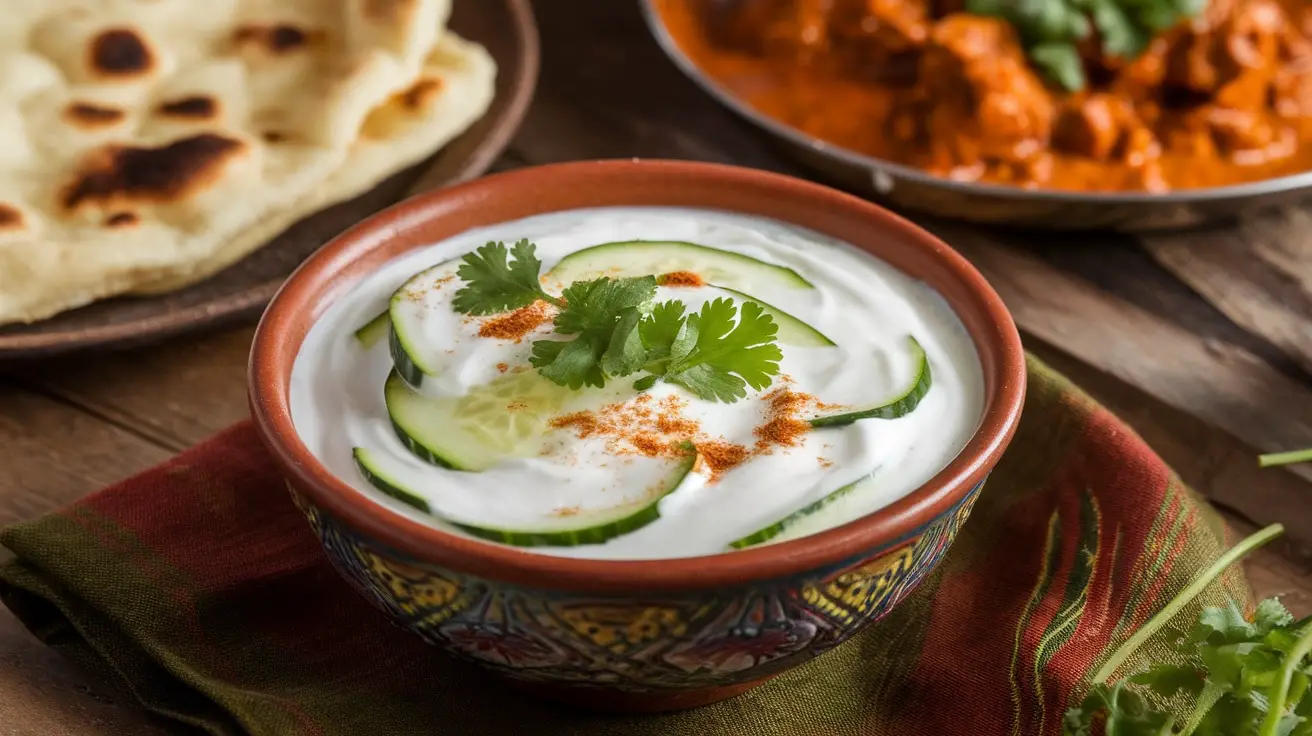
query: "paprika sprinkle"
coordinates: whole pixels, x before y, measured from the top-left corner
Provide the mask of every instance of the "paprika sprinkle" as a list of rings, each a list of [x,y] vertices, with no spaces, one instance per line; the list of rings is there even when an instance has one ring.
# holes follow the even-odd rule
[[[554,310],[547,302],[539,300],[512,312],[494,317],[483,322],[478,333],[480,337],[519,341],[542,325],[554,318]]]

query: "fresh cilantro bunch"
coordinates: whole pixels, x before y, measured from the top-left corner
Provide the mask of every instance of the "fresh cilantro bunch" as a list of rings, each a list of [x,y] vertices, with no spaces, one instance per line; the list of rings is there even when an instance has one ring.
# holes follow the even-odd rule
[[[1207,0],[967,0],[966,11],[976,15],[997,17],[1007,21],[1017,30],[1031,63],[1046,76],[1069,91],[1084,89],[1086,82],[1084,68],[1077,46],[1096,30],[1104,55],[1132,60],[1145,49],[1154,36],[1197,14],[1205,7]]]
[[[1063,736],[1312,736],[1312,697],[1307,697],[1312,668],[1307,656],[1312,649],[1312,626],[1309,619],[1296,621],[1276,599],[1259,602],[1251,621],[1245,618],[1234,601],[1224,608],[1206,608],[1194,628],[1177,636],[1176,647],[1183,662],[1159,664],[1109,685],[1105,680],[1136,647],[1177,612],[1230,564],[1280,533],[1279,525],[1272,525],[1239,544],[1171,602],[1120,648],[1094,677],[1095,683],[1081,704],[1065,713]],[[1153,701],[1176,700],[1191,703],[1191,709],[1178,717],[1155,706]]]
[[[782,354],[775,342],[778,327],[759,305],[748,301],[739,308],[732,300],[721,298],[705,303],[696,314],[685,314],[685,304],[676,300],[653,304],[657,283],[655,276],[614,279],[605,277],[571,283],[558,299],[542,290],[539,275],[541,264],[533,244],[521,239],[509,252],[502,243],[488,243],[465,257],[456,274],[466,283],[456,294],[453,307],[461,313],[483,315],[511,311],[543,299],[561,309],[554,320],[555,334],[572,338],[539,340],[532,344],[531,364],[547,379],[575,390],[588,386],[603,387],[608,379],[644,373],[633,385],[643,391],[662,379],[681,386],[704,399],[730,403],[746,396],[746,387],[766,388],[777,373]]]

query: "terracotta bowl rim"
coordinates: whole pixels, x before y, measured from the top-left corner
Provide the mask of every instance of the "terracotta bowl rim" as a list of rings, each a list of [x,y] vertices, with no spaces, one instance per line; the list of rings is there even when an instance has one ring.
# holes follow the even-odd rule
[[[966,259],[927,231],[880,206],[825,186],[776,173],[728,165],[682,161],[626,159],[574,162],[531,167],[489,176],[410,198],[357,224],[314,253],[285,283],[262,316],[252,346],[248,376],[251,411],[257,431],[292,486],[314,504],[376,544],[411,557],[466,574],[539,589],[617,594],[726,588],[834,567],[871,551],[908,541],[911,534],[958,504],[988,475],[1015,432],[1024,400],[1026,374],[1024,352],[1014,322],[998,294]],[[795,540],[738,551],[694,557],[653,560],[593,560],[534,553],[453,534],[415,520],[370,499],[335,476],[317,460],[295,432],[290,413],[288,378],[299,343],[289,348],[287,336],[301,314],[316,314],[345,290],[328,279],[316,292],[306,282],[337,266],[344,253],[366,242],[382,243],[394,232],[431,219],[446,201],[464,198],[470,208],[525,180],[543,181],[589,175],[709,179],[721,186],[751,186],[870,220],[870,227],[897,234],[906,243],[926,250],[962,284],[984,318],[984,329],[971,335],[982,361],[986,352],[998,357],[980,425],[958,457],[925,484],[890,505],[852,522]]]

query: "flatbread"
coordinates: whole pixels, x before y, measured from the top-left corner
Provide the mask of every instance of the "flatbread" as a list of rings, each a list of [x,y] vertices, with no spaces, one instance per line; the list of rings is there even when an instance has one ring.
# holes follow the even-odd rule
[[[363,124],[360,137],[353,143],[345,163],[305,199],[265,220],[223,245],[208,258],[173,269],[163,277],[135,287],[132,293],[151,294],[170,292],[203,280],[240,260],[308,214],[361,195],[395,173],[421,161],[461,133],[486,112],[493,99],[496,64],[485,49],[448,31],[430,54],[417,81],[373,111]]]
[[[392,96],[409,88],[442,35],[451,0],[35,0],[12,4],[0,18],[0,323],[34,320],[147,283],[210,258],[223,247],[308,201],[347,160],[367,118]]]

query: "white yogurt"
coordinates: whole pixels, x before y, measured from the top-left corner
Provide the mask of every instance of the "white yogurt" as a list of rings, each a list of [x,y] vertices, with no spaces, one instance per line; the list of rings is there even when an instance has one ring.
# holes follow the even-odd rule
[[[671,461],[609,452],[606,437],[581,439],[568,429],[546,430],[539,454],[511,459],[480,473],[437,468],[414,457],[394,435],[384,404],[381,387],[392,366],[385,343],[365,351],[351,335],[385,307],[393,291],[417,272],[493,241],[532,240],[546,271],[567,254],[600,243],[635,240],[687,241],[735,252],[793,269],[815,285],[814,289],[759,288],[751,294],[809,324],[837,343],[837,347],[782,346],[781,374],[791,377],[795,389],[832,404],[867,405],[895,396],[911,382],[915,365],[906,337],[912,334],[925,349],[933,375],[932,388],[912,413],[895,420],[861,420],[849,426],[808,432],[797,445],[754,456],[710,483],[695,474],[660,502],[660,519],[600,545],[526,548],[535,552],[565,556],[618,559],[674,558],[724,552],[732,541],[768,525],[844,485],[860,480],[861,486],[778,539],[812,533],[864,516],[910,493],[949,463],[972,437],[982,415],[983,381],[977,355],[962,325],[935,291],[849,245],[775,221],[714,211],[665,208],[599,208],[550,214],[473,230],[392,261],[335,302],[312,328],[298,355],[291,379],[292,416],[303,441],[328,469],[371,500],[459,535],[464,532],[375,491],[354,466],[351,449],[361,446],[386,459],[406,488],[427,500],[435,515],[476,526],[517,529],[559,523],[562,508],[586,514],[640,501],[670,473]],[[454,314],[435,338],[449,341],[445,372],[425,392],[460,395],[501,375],[498,364],[526,365],[531,341],[550,332],[549,324],[520,343],[477,337],[479,323]],[[704,435],[751,448],[766,414],[759,391],[733,404],[709,402],[664,381],[648,392],[655,401],[674,393],[686,403],[681,416],[699,423]],[[630,378],[572,396],[570,410],[635,399]],[[679,298],[694,312],[704,300],[723,295],[706,288],[660,289],[656,300]],[[427,307],[443,310],[462,283],[457,279],[428,297]]]

